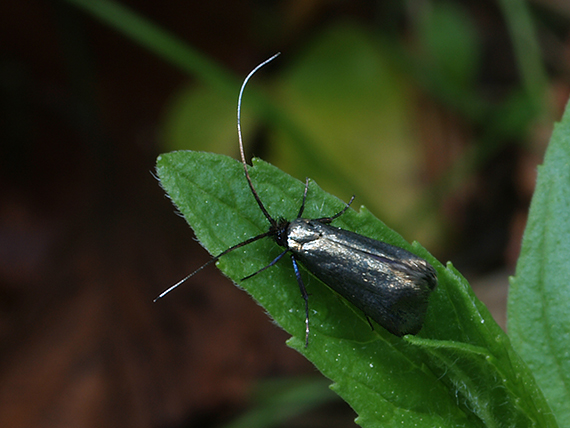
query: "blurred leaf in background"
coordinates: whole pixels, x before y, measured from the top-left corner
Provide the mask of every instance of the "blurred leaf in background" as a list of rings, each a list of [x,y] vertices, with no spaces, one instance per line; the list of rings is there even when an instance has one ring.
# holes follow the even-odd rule
[[[179,90],[172,98],[166,111],[162,129],[161,140],[165,151],[178,150],[191,146],[193,150],[227,154],[235,152],[236,128],[236,105],[226,97],[220,96],[219,92],[203,86],[188,86]]]

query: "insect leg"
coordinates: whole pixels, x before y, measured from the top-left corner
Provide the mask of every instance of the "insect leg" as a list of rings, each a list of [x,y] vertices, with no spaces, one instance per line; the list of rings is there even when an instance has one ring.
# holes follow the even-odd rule
[[[308,298],[308,294],[305,287],[301,277],[300,271],[296,260],[293,254],[291,258],[293,266],[297,281],[299,285],[302,296],[305,302],[305,313],[306,317],[305,321],[306,325],[306,330],[305,347],[309,346],[308,345],[309,333],[309,313]]]
[[[243,278],[242,277],[242,281],[248,279],[269,268],[278,262],[289,250],[290,249],[287,249],[280,254],[271,262],[266,266],[255,272]]]

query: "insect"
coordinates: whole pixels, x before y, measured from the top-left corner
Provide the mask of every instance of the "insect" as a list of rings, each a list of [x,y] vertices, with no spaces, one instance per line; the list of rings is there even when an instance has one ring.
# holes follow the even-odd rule
[[[244,150],[241,128],[241,105],[243,93],[246,85],[255,72],[279,55],[278,53],[255,67],[244,80],[238,96],[237,125],[240,154],[246,180],[256,202],[269,224],[268,231],[230,247],[160,294],[155,301],[161,298],[197,273],[230,252],[266,237],[272,238],[284,250],[266,266],[242,279],[246,280],[270,268],[289,253],[305,307],[305,347],[309,339],[309,296],[302,278],[299,263],[333,290],[363,312],[371,325],[370,318],[395,336],[418,333],[422,327],[430,294],[437,285],[437,276],[434,268],[425,260],[401,248],[329,225],[337,218],[344,215],[354,199],[354,195],[343,209],[332,216],[314,219],[303,218],[309,183],[306,179],[302,201],[297,217],[290,221],[281,218],[275,219],[269,213],[260,198],[250,178]]]

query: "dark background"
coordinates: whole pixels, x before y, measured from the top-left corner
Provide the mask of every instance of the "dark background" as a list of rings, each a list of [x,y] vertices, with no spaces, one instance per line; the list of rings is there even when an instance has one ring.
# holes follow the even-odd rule
[[[172,111],[171,99],[190,85],[206,85],[202,74],[184,71],[77,6],[76,2],[23,0],[0,5],[0,141],[0,427],[116,427],[216,426],[232,420],[251,405],[251,390],[262,380],[318,374],[307,361],[284,345],[287,335],[271,322],[260,307],[212,268],[171,297],[153,305],[154,296],[209,259],[152,176],[156,155],[173,147],[164,137],[165,111]],[[442,261],[451,260],[468,277],[504,328],[507,275],[513,273],[535,179],[554,121],[559,119],[569,93],[569,9],[565,1],[533,1],[527,5],[534,26],[517,33],[538,43],[538,60],[530,77],[521,70],[521,60],[533,58],[517,51],[507,10],[503,3],[488,1],[425,2],[317,1],[174,1],[160,2],[130,1],[121,3],[171,33],[239,81],[257,64],[278,50],[284,52],[264,77],[278,81],[281,71],[306,51],[308,43],[342,21],[379,37],[392,51],[407,87],[414,92],[409,113],[414,120],[423,180],[435,232],[423,243]],[[480,49],[465,93],[451,80],[453,59],[445,57],[447,43],[456,37],[452,32],[431,46],[421,28],[422,14],[450,5],[472,23]],[[290,426],[350,425],[353,415],[338,403],[292,421]],[[256,155],[274,161],[264,127],[253,138]],[[282,167],[301,179],[312,171],[294,171]],[[383,183],[371,183],[371,195]],[[230,101],[235,105],[237,85]],[[483,99],[484,108],[474,108]]]

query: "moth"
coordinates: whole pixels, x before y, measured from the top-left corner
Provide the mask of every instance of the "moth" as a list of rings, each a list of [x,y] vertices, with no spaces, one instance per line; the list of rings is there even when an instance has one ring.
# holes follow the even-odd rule
[[[203,269],[230,252],[264,238],[271,238],[284,250],[264,267],[245,277],[243,281],[261,273],[274,265],[286,255],[290,257],[305,308],[305,345],[307,347],[310,333],[309,316],[309,296],[302,278],[299,263],[330,288],[363,312],[369,321],[373,320],[389,332],[399,337],[409,334],[416,334],[422,328],[430,295],[437,285],[437,275],[435,269],[425,260],[402,248],[349,231],[335,227],[331,223],[346,212],[354,199],[354,195],[341,211],[328,217],[309,219],[303,217],[309,187],[307,178],[299,211],[295,219],[273,218],[266,209],[251,180],[245,155],[241,129],[241,104],[244,90],[251,77],[262,67],[277,57],[278,53],[255,67],[244,80],[238,96],[237,119],[238,143],[246,181],[256,202],[269,224],[268,230],[260,235],[251,237],[225,250],[159,295],[155,301],[161,298]]]

